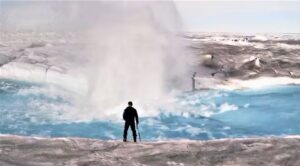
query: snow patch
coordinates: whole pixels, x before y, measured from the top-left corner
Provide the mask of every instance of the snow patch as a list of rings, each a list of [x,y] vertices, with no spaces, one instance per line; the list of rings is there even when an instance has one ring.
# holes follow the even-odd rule
[[[256,35],[251,39],[261,41],[267,41],[268,39],[266,36],[262,35]]]
[[[226,102],[227,103],[222,104],[220,107],[220,112],[218,113],[224,113],[225,112],[238,110],[238,106],[231,104],[230,104]]]

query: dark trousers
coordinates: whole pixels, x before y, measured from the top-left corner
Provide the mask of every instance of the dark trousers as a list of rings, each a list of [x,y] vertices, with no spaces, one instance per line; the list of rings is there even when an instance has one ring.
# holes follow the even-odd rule
[[[136,138],[137,136],[135,128],[135,124],[133,120],[133,122],[129,122],[125,121],[124,132],[123,137],[125,142],[127,139],[127,132],[129,127],[129,125],[132,131],[134,142],[136,142]]]

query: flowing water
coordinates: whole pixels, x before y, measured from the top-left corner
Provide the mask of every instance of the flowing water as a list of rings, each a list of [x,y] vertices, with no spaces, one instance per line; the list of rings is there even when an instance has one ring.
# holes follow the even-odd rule
[[[141,113],[140,128],[142,139],[147,140],[178,139],[210,139],[240,137],[266,136],[275,135],[291,135],[300,133],[300,112],[299,110],[300,86],[278,86],[270,88],[246,90],[223,91],[213,90],[190,92],[178,94],[171,104],[177,107],[157,106],[157,116],[143,116]],[[60,92],[54,93],[52,89],[57,88],[46,85],[2,79],[0,82],[1,86],[0,93],[0,112],[1,116],[0,125],[0,133],[5,134],[12,134],[36,136],[57,137],[66,137],[71,136],[104,139],[121,139],[122,135],[123,123],[121,117],[123,110],[120,110],[120,116],[113,120],[105,119],[99,119],[84,121],[77,121],[69,119],[65,119],[64,116],[73,110],[75,106],[71,99],[66,94],[71,93],[62,89],[56,90]]]
[[[187,41],[182,38],[181,24],[175,5],[170,2],[151,2],[147,3],[127,2],[16,2],[12,3],[0,1],[0,134],[11,134],[50,137],[83,137],[105,139],[121,139],[123,127],[122,114],[128,100],[132,100],[140,115],[140,132],[143,140],[182,139],[214,139],[221,138],[300,134],[299,120],[300,106],[298,101],[300,97],[300,86],[273,86],[269,88],[225,91],[221,90],[213,90],[186,92],[185,88],[190,85],[190,76],[193,70],[193,63],[199,61],[187,52]]]

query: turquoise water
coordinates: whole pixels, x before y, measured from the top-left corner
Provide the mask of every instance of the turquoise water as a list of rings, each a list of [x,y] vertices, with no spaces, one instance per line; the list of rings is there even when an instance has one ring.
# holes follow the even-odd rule
[[[264,136],[277,135],[275,136],[300,134],[300,86],[286,85],[288,86],[279,86],[260,89],[228,91],[219,91],[215,90],[191,92],[181,94],[176,97],[176,101],[182,110],[168,110],[162,106],[159,109],[160,113],[154,117],[141,117],[140,130],[142,139],[147,140],[176,139],[190,139],[203,140],[223,138]],[[13,134],[34,136],[57,137],[64,137],[68,136],[83,137],[102,139],[122,139],[123,122],[120,120],[116,121],[106,120],[96,120],[85,122],[77,122],[69,120],[65,120],[61,117],[65,111],[71,111],[75,106],[66,94],[70,92],[59,89],[56,93],[49,93],[49,87],[45,85],[11,80],[7,80],[1,79],[0,84],[0,134]]]

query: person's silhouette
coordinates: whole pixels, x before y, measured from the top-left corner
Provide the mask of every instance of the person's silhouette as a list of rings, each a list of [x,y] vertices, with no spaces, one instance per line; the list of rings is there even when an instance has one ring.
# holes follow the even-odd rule
[[[136,135],[135,123],[135,119],[138,126],[139,121],[138,114],[135,108],[132,107],[133,104],[130,100],[128,103],[128,107],[124,110],[123,115],[123,119],[125,122],[123,138],[123,141],[126,142],[127,140],[127,132],[129,127],[129,125],[132,131],[134,142],[136,142],[137,134]]]

